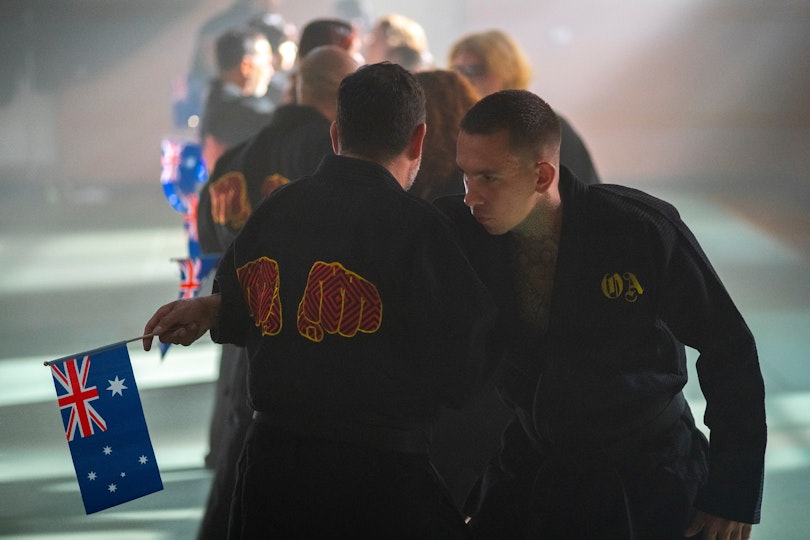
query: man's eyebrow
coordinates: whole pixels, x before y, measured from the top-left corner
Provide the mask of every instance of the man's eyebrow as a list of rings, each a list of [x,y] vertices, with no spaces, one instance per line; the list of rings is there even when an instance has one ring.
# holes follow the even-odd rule
[[[497,169],[489,168],[485,168],[468,171],[460,167],[459,167],[464,174],[483,175],[494,175],[498,173]]]

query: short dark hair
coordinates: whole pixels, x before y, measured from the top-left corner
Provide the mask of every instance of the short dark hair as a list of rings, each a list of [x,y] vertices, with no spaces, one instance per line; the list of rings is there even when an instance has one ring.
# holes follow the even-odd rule
[[[327,45],[335,45],[347,50],[349,49],[355,36],[356,32],[350,23],[340,19],[315,19],[307,24],[303,29],[300,38],[298,46],[298,57],[301,58],[316,47]]]
[[[407,147],[418,125],[425,122],[425,96],[422,88],[413,75],[401,66],[387,61],[362,67],[344,79],[339,88],[337,111],[337,123],[341,151],[380,162],[384,162],[402,153]]]
[[[488,135],[501,131],[508,131],[511,148],[517,153],[535,154],[539,152],[559,152],[561,133],[561,123],[555,112],[543,99],[529,91],[523,90],[505,90],[485,96],[473,106],[462,119],[460,127],[463,132],[474,135]]]
[[[219,71],[226,71],[238,65],[242,60],[244,56],[253,54],[256,41],[266,39],[264,35],[257,30],[246,28],[235,28],[226,31],[217,38],[216,45],[216,58]]]

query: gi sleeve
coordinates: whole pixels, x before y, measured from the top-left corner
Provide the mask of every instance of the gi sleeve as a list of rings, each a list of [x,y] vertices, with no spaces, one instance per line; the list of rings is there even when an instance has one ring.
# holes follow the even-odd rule
[[[238,280],[235,264],[235,246],[233,242],[220,260],[214,280],[212,292],[221,294],[221,305],[216,321],[210,331],[211,339],[217,343],[228,343],[244,347],[247,339],[247,330],[254,326]]]
[[[666,243],[670,250],[664,286],[663,318],[678,339],[699,352],[697,369],[700,385],[707,402],[704,421],[710,432],[709,468],[708,481],[698,494],[695,506],[709,513],[744,523],[759,523],[764,473],[764,458],[767,435],[764,398],[764,387],[754,338],[743,318],[691,231],[676,217],[671,235]]]

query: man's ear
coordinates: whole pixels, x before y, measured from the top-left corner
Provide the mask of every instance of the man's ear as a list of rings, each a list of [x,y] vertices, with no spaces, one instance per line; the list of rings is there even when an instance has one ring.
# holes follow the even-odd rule
[[[427,128],[426,123],[423,122],[418,125],[414,131],[408,149],[408,159],[415,160],[420,158],[422,154],[422,148]]]
[[[240,74],[245,80],[249,79],[253,68],[253,62],[251,56],[245,54],[242,59],[239,65]]]
[[[338,129],[336,121],[333,121],[330,126],[330,135],[332,143],[333,151],[336,155],[339,155],[340,151],[339,139],[338,134]]]
[[[535,189],[536,193],[544,193],[548,191],[553,184],[557,174],[557,168],[553,163],[542,161],[535,163],[537,174],[537,179]]]

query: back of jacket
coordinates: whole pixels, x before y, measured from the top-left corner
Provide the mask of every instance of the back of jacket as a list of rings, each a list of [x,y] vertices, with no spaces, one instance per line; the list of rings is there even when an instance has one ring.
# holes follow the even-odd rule
[[[338,422],[408,427],[434,421],[440,405],[461,407],[478,387],[488,368],[486,362],[487,340],[494,317],[494,304],[463,254],[446,219],[429,204],[404,192],[390,173],[375,163],[338,156],[327,157],[315,174],[281,188],[260,205],[228,251],[218,272],[215,288],[224,295],[217,328],[211,332],[215,340],[248,346],[250,399],[256,410]]]

